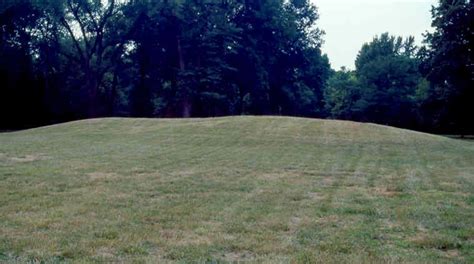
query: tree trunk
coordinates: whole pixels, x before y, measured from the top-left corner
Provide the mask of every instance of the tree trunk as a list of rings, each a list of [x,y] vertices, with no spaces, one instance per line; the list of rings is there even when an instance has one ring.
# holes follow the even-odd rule
[[[111,88],[109,102],[109,116],[114,116],[115,114],[115,106],[117,94],[118,75],[116,71],[115,70]]]
[[[88,93],[88,97],[89,101],[87,107],[88,107],[87,112],[88,118],[93,118],[98,117],[97,107],[98,103],[97,101],[98,91],[98,83],[95,75],[90,66],[88,66],[86,72],[86,79],[87,77],[86,86],[86,90]]]
[[[94,77],[94,81],[93,79],[89,88],[89,105],[88,114],[90,118],[94,118],[98,117],[98,110],[97,112],[98,102],[97,98],[98,90],[97,83]]]
[[[182,117],[185,118],[189,118],[191,115],[192,108],[192,104],[188,94],[187,87],[186,88],[180,87],[181,89],[185,89],[184,95],[181,103],[182,111]],[[184,72],[185,69],[185,65],[182,52],[181,44],[181,40],[179,36],[177,36],[177,47],[178,59],[179,67],[181,72]]]

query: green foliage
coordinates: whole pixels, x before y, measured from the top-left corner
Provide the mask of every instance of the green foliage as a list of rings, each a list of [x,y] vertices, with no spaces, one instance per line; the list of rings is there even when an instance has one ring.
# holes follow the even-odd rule
[[[474,47],[474,2],[466,0],[440,0],[438,6],[434,7],[432,11],[433,20],[432,25],[436,30],[431,33],[427,33],[425,41],[428,46],[422,51],[425,61],[423,68],[424,72],[431,85],[431,96],[425,104],[426,115],[431,115],[435,121],[433,125],[439,127],[446,127],[459,133],[474,133],[474,125],[472,120],[474,93],[474,51],[472,47]]]
[[[419,71],[419,59],[415,56],[417,48],[414,44],[414,38],[411,37],[404,40],[400,37],[390,36],[386,33],[376,38],[370,43],[365,44],[360,51],[356,60],[356,75],[360,82],[360,98],[363,114],[360,119],[374,122],[390,124],[400,126],[406,126],[415,121],[411,119],[416,106],[414,100],[418,85],[422,81],[422,77]]]
[[[324,91],[325,105],[326,110],[332,118],[351,119],[355,117],[355,113],[360,111],[357,110],[357,103],[360,104],[360,84],[355,72],[343,68],[339,71],[334,72],[328,80],[327,85]]]
[[[312,115],[321,112],[322,91],[329,69],[328,59],[321,54],[322,31],[315,26],[318,18],[317,9],[308,1],[264,1],[222,0],[127,1],[62,0],[58,1],[35,1],[7,2],[1,6],[3,50],[2,57],[5,67],[4,76],[0,80],[9,84],[11,78],[19,79],[7,68],[16,59],[23,57],[19,66],[31,69],[25,72],[31,80],[28,86],[41,87],[44,95],[35,97],[44,110],[44,118],[57,120],[108,115],[155,116],[211,116],[240,114],[244,108],[246,112],[253,114],[285,114]],[[22,98],[6,93],[6,101],[16,102]],[[15,81],[8,90],[17,90],[20,83]],[[243,100],[247,93],[253,100]],[[13,106],[6,106],[4,113]]]
[[[419,68],[420,60],[417,56],[417,48],[414,44],[414,37],[404,40],[400,37],[394,37],[386,33],[374,38],[372,42],[364,44],[357,57],[355,71],[349,71],[343,68],[339,71],[334,72],[328,80],[324,93],[325,108],[330,117],[337,118],[368,121],[406,127],[415,127],[423,122],[419,113],[420,103],[427,98],[427,82],[422,78]]]
[[[343,70],[331,73],[329,60],[321,51],[324,32],[316,26],[319,18],[317,7],[308,0],[275,1],[221,0],[168,0],[146,1],[47,0],[43,1],[22,0],[0,2],[0,125],[4,128],[20,128],[73,119],[103,116],[174,117],[201,117],[244,114],[263,115],[286,115],[351,119],[429,130],[459,132],[474,131],[470,116],[474,96],[473,43],[473,3],[465,0],[442,0],[433,10],[433,24],[435,31],[426,35],[427,47],[417,48],[412,37],[404,39],[384,33],[362,47],[355,62],[356,68],[353,72]]]

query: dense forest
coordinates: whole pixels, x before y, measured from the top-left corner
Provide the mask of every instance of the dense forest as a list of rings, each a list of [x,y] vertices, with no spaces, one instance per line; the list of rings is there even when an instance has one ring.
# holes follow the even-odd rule
[[[355,70],[331,69],[329,58],[321,52],[325,29],[318,28],[318,8],[307,0],[115,0],[102,1],[98,0],[18,0],[0,2],[0,129],[17,129],[84,118],[115,116],[146,117],[204,117],[230,115],[283,115],[343,119],[377,123],[441,133],[474,133],[474,52],[474,4],[467,0],[441,0],[432,10],[433,32],[426,33],[423,46],[416,46],[413,36],[407,39],[382,33],[362,46],[355,62]]]

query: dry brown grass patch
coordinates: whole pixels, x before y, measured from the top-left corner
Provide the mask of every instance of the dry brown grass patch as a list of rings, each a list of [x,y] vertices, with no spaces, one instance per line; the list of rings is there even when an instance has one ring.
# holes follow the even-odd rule
[[[445,255],[449,258],[459,258],[460,256],[460,252],[458,251],[460,250],[453,249],[445,251]]]
[[[321,193],[315,192],[308,192],[307,195],[309,199],[316,201],[320,201],[324,199],[325,198]]]
[[[116,255],[115,254],[114,250],[108,247],[99,247],[95,252],[96,256],[98,256],[102,258],[112,258]]]
[[[207,236],[199,235],[192,231],[186,231],[174,229],[167,229],[160,232],[161,237],[168,243],[177,246],[201,245],[208,245],[212,244],[211,238]]]
[[[375,187],[373,190],[374,193],[378,196],[380,196],[389,197],[389,198],[398,196],[402,193],[401,192],[393,190],[393,189],[385,187]]]
[[[231,251],[233,252],[229,252],[225,253],[220,256],[218,256],[218,258],[226,262],[232,263],[236,263],[245,262],[251,261],[255,259],[255,255],[251,252],[247,251]]]
[[[119,175],[115,173],[96,172],[95,172],[93,172],[87,174],[91,181],[105,180],[115,179],[119,178]]]
[[[16,157],[8,157],[7,159],[12,162],[17,163],[24,163],[36,161],[43,160],[47,158],[47,157],[42,154],[27,154],[29,155],[24,155]]]

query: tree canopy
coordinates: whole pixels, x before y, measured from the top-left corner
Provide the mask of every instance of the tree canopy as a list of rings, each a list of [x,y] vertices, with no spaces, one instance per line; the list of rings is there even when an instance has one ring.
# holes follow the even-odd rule
[[[355,62],[356,69],[331,70],[328,57],[320,51],[325,32],[318,27],[318,8],[308,0],[159,0],[155,1],[139,0],[41,0],[1,1],[0,8],[0,128],[21,128],[76,119],[106,116],[167,117],[200,117],[247,114],[258,115],[284,115],[357,120],[439,132],[473,133],[472,111],[474,70],[473,65],[473,3],[465,0],[441,0],[432,12],[434,32],[426,34],[425,45],[417,48],[413,37],[403,39],[385,32],[362,46]]]
[[[2,82],[7,85],[1,91],[5,100],[1,113],[26,111],[22,119],[39,120],[32,113],[41,109],[43,121],[103,116],[179,117],[254,114],[316,115],[322,111],[322,92],[329,70],[329,62],[320,49],[323,33],[316,25],[318,15],[316,7],[308,1],[246,1],[240,0],[122,1],[63,0],[59,1],[26,1],[3,4],[1,9],[2,35],[1,53],[2,61]],[[34,89],[37,95],[34,103],[27,100],[23,95],[32,93],[27,89]],[[16,116],[1,125],[15,125]],[[19,69],[12,68],[15,63]]]
[[[423,71],[431,85],[429,100],[425,103],[425,107],[433,116],[433,125],[442,128],[459,133],[474,133],[474,124],[472,116],[474,112],[474,10],[474,3],[469,0],[440,0],[438,6],[432,8],[432,12],[434,32],[427,34],[425,41],[427,45],[423,51],[424,60]]]

